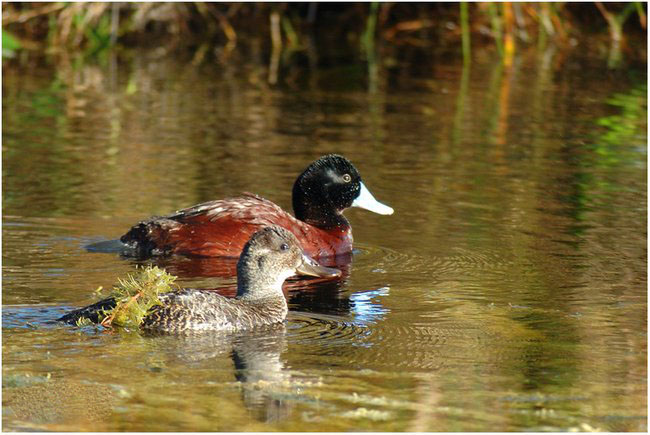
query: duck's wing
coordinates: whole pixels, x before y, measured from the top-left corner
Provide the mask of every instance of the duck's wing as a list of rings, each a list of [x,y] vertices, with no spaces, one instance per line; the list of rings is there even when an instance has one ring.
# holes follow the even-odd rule
[[[164,217],[178,222],[190,224],[203,223],[207,221],[212,222],[217,222],[223,220],[234,220],[259,225],[271,225],[278,219],[296,219],[273,202],[262,197],[245,191],[241,196],[206,202],[187,208],[186,208]]]
[[[300,239],[315,228],[306,223],[297,219],[292,215],[270,200],[249,192],[245,192],[239,197],[207,202],[178,212],[169,218],[187,223],[201,223],[206,221],[221,225],[225,228],[232,225],[253,228],[252,232],[246,231],[247,237],[244,244],[253,232],[266,226],[279,225],[291,231]]]
[[[162,332],[175,332],[213,330],[230,330],[235,329],[239,312],[241,308],[236,300],[224,297],[212,291],[189,289],[184,289],[177,292],[167,293],[160,296],[161,305],[154,306],[143,320],[142,328]]]

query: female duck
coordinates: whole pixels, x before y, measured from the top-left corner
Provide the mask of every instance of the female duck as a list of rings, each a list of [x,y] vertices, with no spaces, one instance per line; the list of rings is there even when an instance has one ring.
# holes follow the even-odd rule
[[[393,209],[376,201],[361,180],[359,172],[347,159],[338,155],[327,155],[310,164],[294,183],[292,195],[295,218],[272,202],[253,194],[245,194],[240,197],[206,202],[163,217],[153,217],[136,225],[120,239],[138,256],[160,255],[173,253],[212,257],[237,257],[248,238],[257,230],[268,225],[278,225],[291,231],[298,239],[305,252],[313,257],[333,256],[351,251],[353,242],[350,224],[341,213],[348,207],[359,207],[381,214],[388,215],[393,213]]]
[[[192,289],[184,289],[159,295],[160,305],[153,306],[142,321],[141,328],[150,331],[174,333],[189,331],[224,330],[245,330],[281,322],[286,318],[288,308],[282,289],[283,282],[290,276],[296,274],[325,277],[335,277],[341,275],[339,270],[321,266],[303,252],[296,237],[290,232],[278,226],[271,226],[255,232],[243,249],[237,265],[237,294],[235,298],[227,298],[212,291]],[[111,308],[115,301],[105,300],[93,305],[72,312],[58,319],[67,323],[75,324],[81,316],[96,321],[99,310]]]

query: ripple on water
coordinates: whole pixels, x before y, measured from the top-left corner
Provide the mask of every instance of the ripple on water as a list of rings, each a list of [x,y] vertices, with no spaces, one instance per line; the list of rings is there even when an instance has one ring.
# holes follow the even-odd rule
[[[386,247],[362,245],[357,247],[357,251],[360,255],[355,256],[355,267],[365,267],[373,273],[388,273],[392,275],[409,276],[414,279],[423,280],[441,279],[446,276],[455,276],[461,274],[465,276],[474,276],[478,274],[492,273],[503,276],[515,263],[515,258],[500,251],[483,249],[472,251],[460,248],[454,248],[455,255],[440,256],[433,254],[422,254],[405,251],[399,251]]]
[[[297,345],[303,355],[329,356],[331,366],[344,365],[358,365],[367,368],[383,368],[407,367],[413,369],[426,369],[440,366],[441,360],[434,361],[436,352],[435,348],[443,343],[439,337],[429,334],[426,338],[423,333],[407,328],[384,327],[376,324],[369,326],[333,316],[308,316],[296,314],[290,318],[290,326],[288,330],[288,341]],[[386,348],[383,344],[391,344],[390,349]]]
[[[498,364],[503,361],[510,361],[521,357],[517,350],[530,340],[523,338],[517,342],[503,339],[505,335],[481,328],[455,327],[433,327],[429,325],[394,327],[387,327],[380,325],[366,327],[342,322],[323,325],[321,321],[303,322],[290,331],[289,341],[298,343],[303,353],[318,356],[328,355],[331,366],[339,365],[380,370],[435,370],[458,364]]]
[[[508,305],[498,306],[475,303],[470,300],[448,300],[441,298],[436,303],[435,312],[419,303],[414,305],[410,302],[421,300],[421,295],[416,294],[414,290],[400,288],[398,294],[393,295],[391,307],[383,306],[389,299],[381,300],[391,292],[391,287],[385,286],[377,289],[349,294],[350,308],[344,315],[297,312],[289,312],[288,341],[305,353],[317,357],[327,356],[331,364],[351,364],[379,369],[394,368],[414,370],[437,369],[450,364],[471,361],[494,363],[521,357],[517,349],[541,338],[537,332],[511,318],[511,310]],[[394,304],[402,306],[399,310],[391,311]]]
[[[362,343],[364,338],[370,335],[372,332],[371,328],[340,316],[310,313],[290,312],[288,318],[290,324],[288,335],[294,343],[303,344],[312,344],[316,343],[324,349],[352,343],[355,342]]]
[[[45,305],[7,305],[2,307],[2,325],[3,329],[7,328],[18,329],[33,329],[47,327],[52,327],[61,324],[55,321],[67,311],[66,307]]]

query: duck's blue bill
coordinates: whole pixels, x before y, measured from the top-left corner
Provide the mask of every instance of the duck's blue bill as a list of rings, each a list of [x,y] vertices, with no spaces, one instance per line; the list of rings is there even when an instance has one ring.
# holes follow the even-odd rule
[[[360,192],[358,197],[352,202],[352,206],[365,209],[382,215],[389,215],[393,214],[394,210],[390,207],[377,201],[362,182],[360,184]]]

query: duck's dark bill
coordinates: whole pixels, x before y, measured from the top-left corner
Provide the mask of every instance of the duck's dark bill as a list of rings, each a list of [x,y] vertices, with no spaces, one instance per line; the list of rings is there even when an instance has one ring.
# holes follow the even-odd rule
[[[337,269],[333,268],[326,267],[319,264],[308,256],[303,254],[302,261],[301,265],[296,269],[296,273],[302,275],[314,276],[319,277],[337,277],[341,275],[341,271]]]

